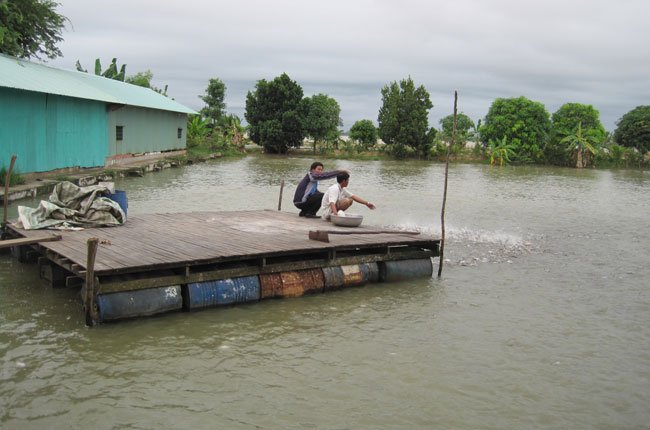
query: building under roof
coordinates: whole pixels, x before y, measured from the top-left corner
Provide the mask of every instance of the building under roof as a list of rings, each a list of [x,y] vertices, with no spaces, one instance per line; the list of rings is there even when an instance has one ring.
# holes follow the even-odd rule
[[[159,152],[185,148],[187,117],[195,111],[150,89],[78,71],[62,70],[0,54],[0,166],[6,166],[13,154],[18,155],[16,165],[21,173],[40,172],[72,167],[93,167],[109,165],[112,160],[125,154]]]

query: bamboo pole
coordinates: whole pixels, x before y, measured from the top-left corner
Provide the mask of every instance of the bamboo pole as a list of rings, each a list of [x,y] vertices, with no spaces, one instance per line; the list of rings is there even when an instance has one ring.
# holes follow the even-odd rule
[[[14,154],[11,159],[10,165],[6,175],[4,193],[3,200],[4,206],[3,221],[1,226],[4,232],[7,223],[8,213],[9,190],[11,177],[14,166],[17,156]]]
[[[282,198],[283,194],[283,189],[286,181],[282,180],[281,183],[279,196],[278,207],[278,211],[281,211]]]
[[[457,107],[458,95],[456,90],[454,96],[453,126],[452,138],[447,150],[445,168],[444,186],[443,199],[441,213],[441,237],[439,257],[438,277],[441,277],[444,258],[445,234],[445,219],[446,203],[448,184],[448,178],[449,162],[451,147],[455,144],[457,127]]]
[[[95,284],[94,267],[97,250],[99,239],[94,237],[88,239],[87,244],[87,261],[85,279],[85,289],[84,306],[86,322],[86,326],[93,326],[98,323],[99,319],[95,301]]]

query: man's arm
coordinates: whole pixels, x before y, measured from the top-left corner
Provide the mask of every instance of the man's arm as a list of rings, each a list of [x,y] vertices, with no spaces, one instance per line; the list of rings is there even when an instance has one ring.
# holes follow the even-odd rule
[[[355,201],[366,206],[370,209],[375,209],[376,207],[374,204],[361,198],[361,197],[354,195],[352,195],[351,198]]]
[[[336,177],[339,173],[349,173],[349,171],[344,169],[340,170],[335,170],[326,172],[322,172],[319,174],[315,173],[311,173],[311,177],[316,180],[321,180],[328,179]]]

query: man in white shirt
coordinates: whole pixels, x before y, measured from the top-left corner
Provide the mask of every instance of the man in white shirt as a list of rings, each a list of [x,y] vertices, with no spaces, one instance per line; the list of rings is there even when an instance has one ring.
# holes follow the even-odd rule
[[[346,211],[352,204],[355,201],[366,206],[371,209],[376,209],[375,205],[349,192],[346,188],[349,183],[349,173],[344,172],[337,175],[337,184],[330,186],[323,196],[321,207],[323,220],[330,220],[331,214],[338,215],[338,211]]]

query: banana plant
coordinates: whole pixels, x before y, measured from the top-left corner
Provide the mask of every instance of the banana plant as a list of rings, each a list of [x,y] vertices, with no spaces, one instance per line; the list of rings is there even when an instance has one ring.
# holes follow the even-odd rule
[[[194,115],[190,117],[187,126],[187,137],[189,146],[194,146],[202,144],[204,142],[210,131],[208,127],[208,121],[204,119],[199,115]]]
[[[120,81],[124,82],[126,77],[126,65],[124,64],[120,67],[119,72],[117,67],[116,58],[113,58],[110,66],[103,72],[102,71],[101,61],[98,57],[95,61],[95,66],[94,71],[95,75],[106,77],[111,79]],[[88,73],[88,71],[82,67],[78,59],[75,65],[77,71]]]
[[[226,115],[225,119],[226,127],[226,134],[232,145],[239,149],[241,151],[244,147],[244,139],[245,127],[241,125],[241,120],[238,116],[234,115]]]
[[[504,136],[500,142],[496,143],[494,141],[490,140],[487,148],[487,152],[490,159],[490,165],[496,165],[497,163],[501,166],[510,162],[510,157],[515,155],[514,146],[513,144],[507,144],[507,136]]]
[[[560,143],[567,145],[567,149],[571,155],[576,158],[576,168],[582,168],[586,167],[590,164],[592,156],[596,155],[599,152],[595,145],[596,145],[592,137],[583,133],[582,126],[580,122],[579,122],[574,133],[568,135],[561,140]]]

